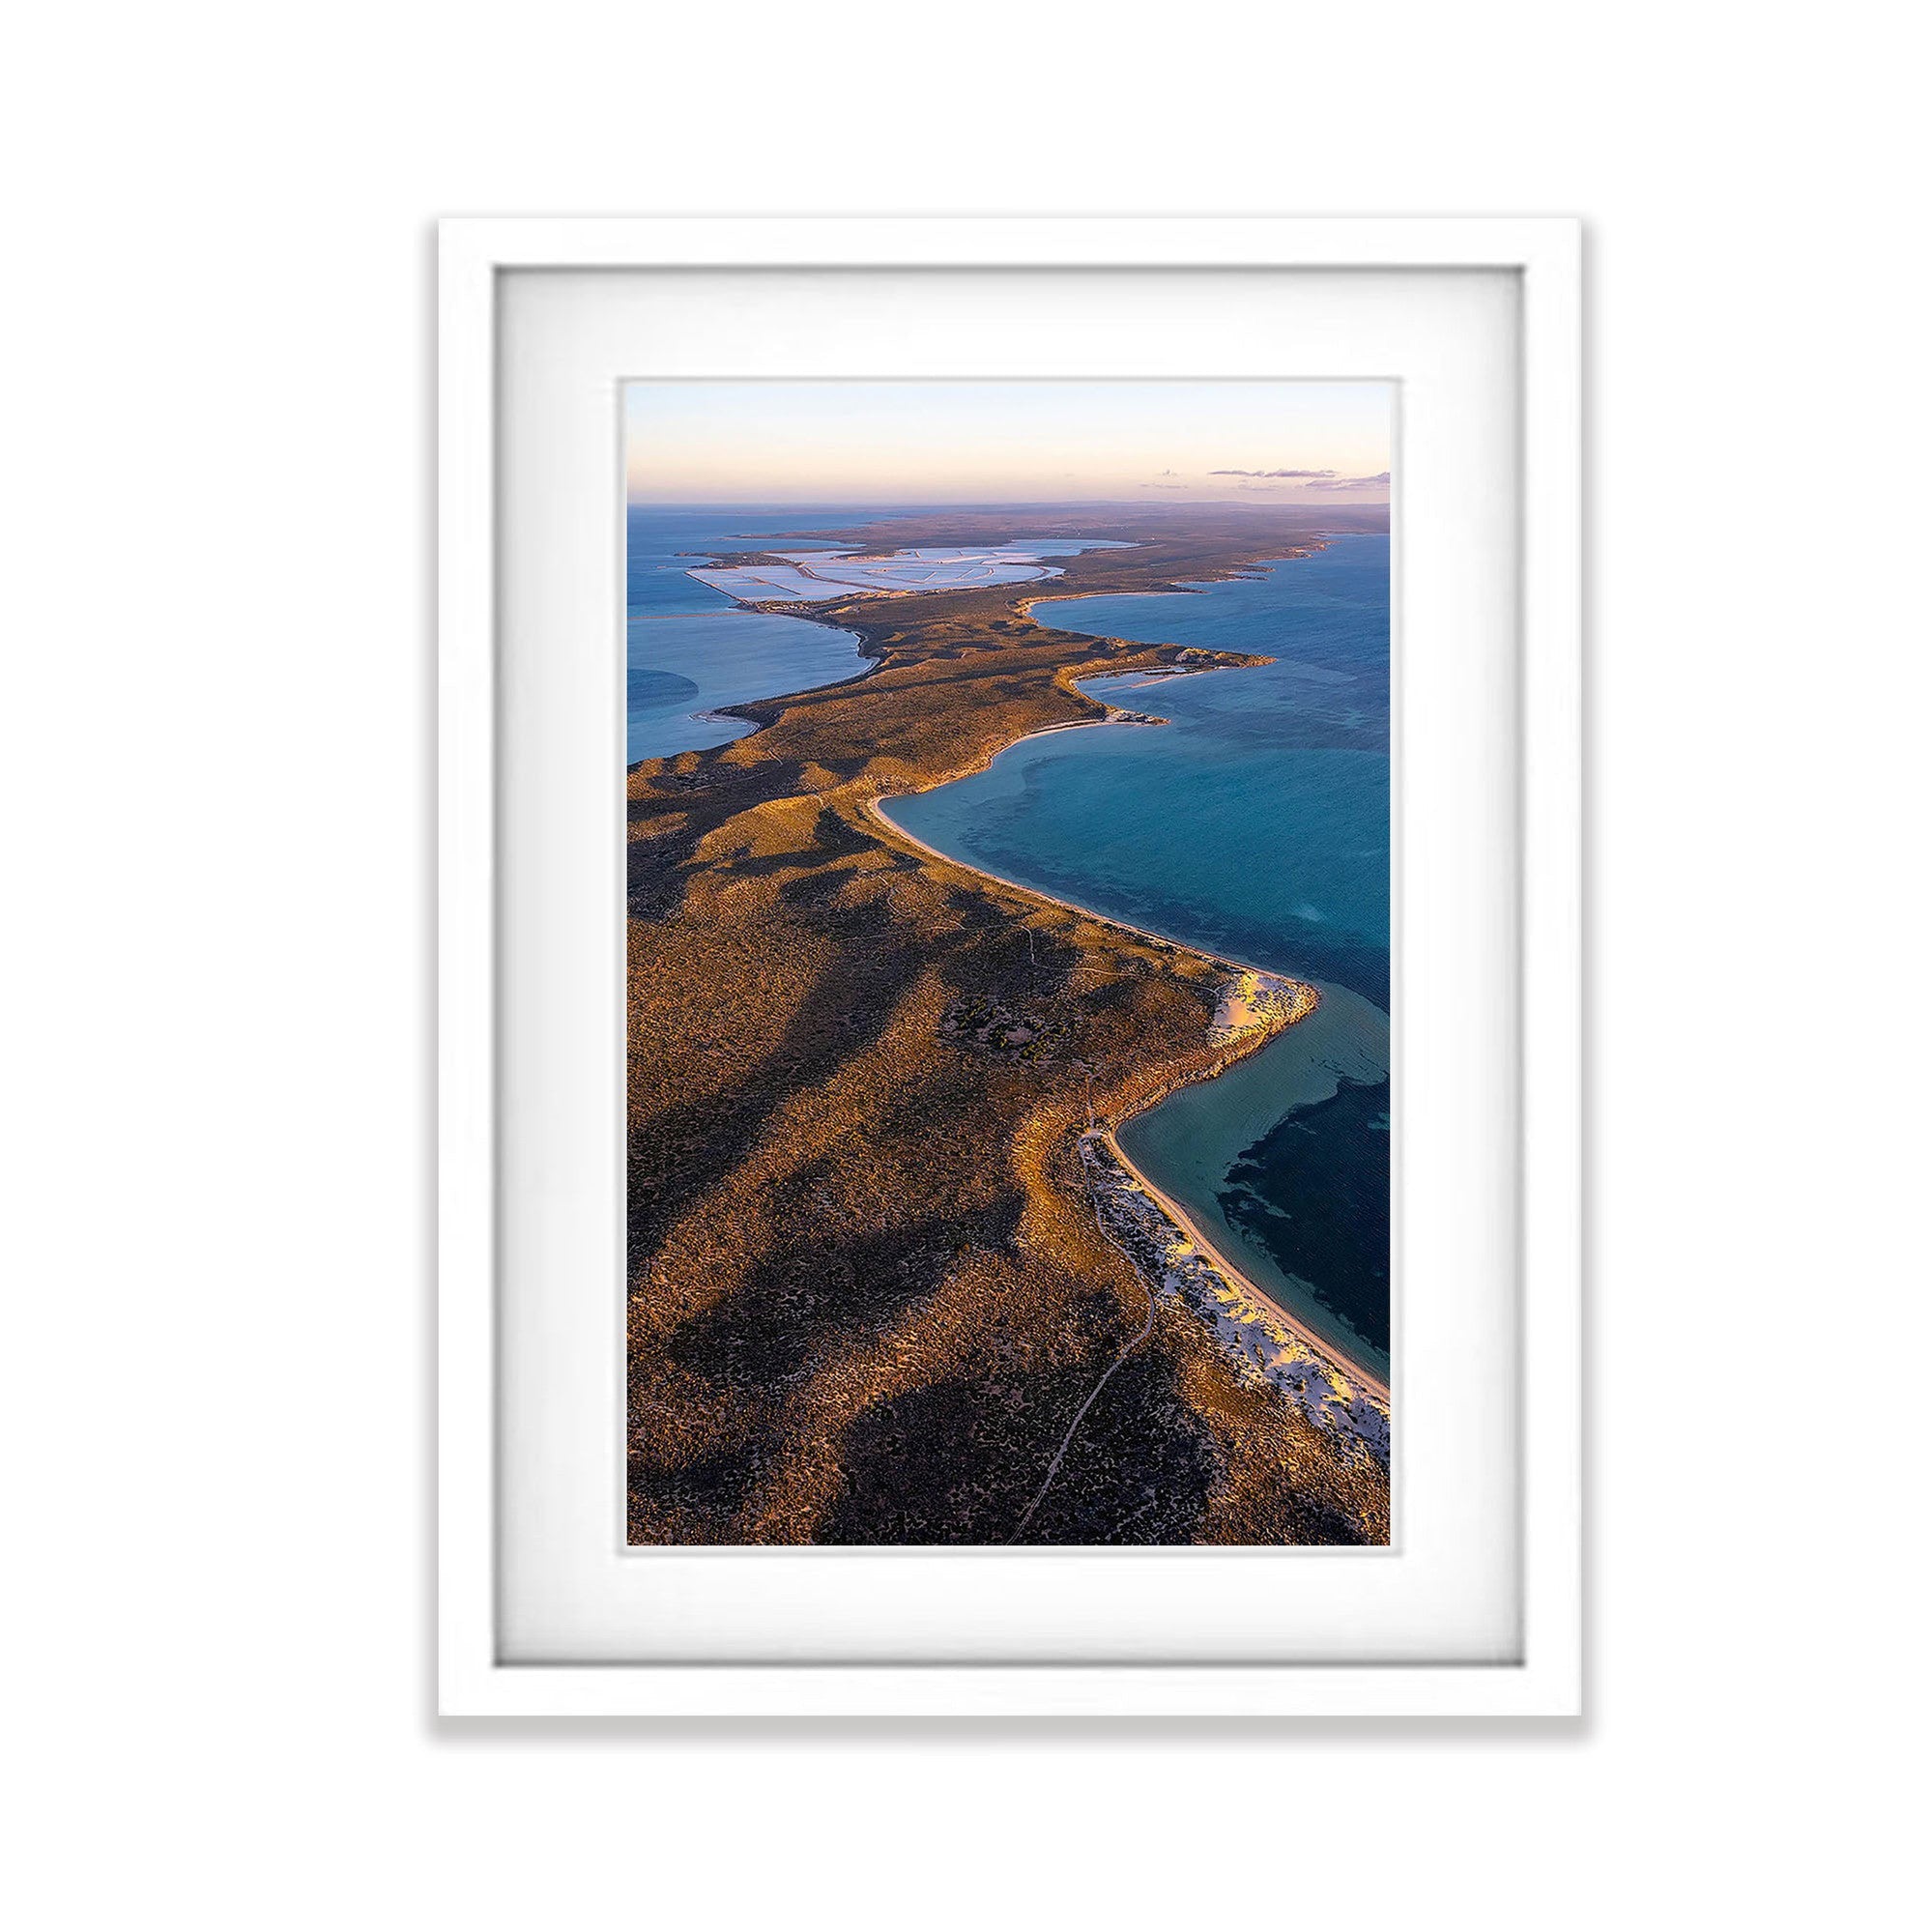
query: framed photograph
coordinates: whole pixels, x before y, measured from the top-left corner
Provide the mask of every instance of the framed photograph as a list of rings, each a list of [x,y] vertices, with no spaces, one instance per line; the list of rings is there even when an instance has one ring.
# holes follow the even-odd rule
[[[441,1698],[447,1715],[1572,1715],[1581,1708],[1579,234],[1569,219],[450,220],[441,238]]]

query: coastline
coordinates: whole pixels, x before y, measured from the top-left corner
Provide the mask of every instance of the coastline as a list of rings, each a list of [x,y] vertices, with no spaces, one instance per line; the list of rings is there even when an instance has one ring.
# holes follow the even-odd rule
[[[859,804],[863,815],[928,856],[1039,902],[1070,911],[1102,926],[1231,970],[1257,973],[1269,979],[1285,978],[1278,970],[1226,955],[1207,952],[1179,938],[1096,910],[959,858],[929,844],[899,823],[885,808],[896,798],[913,796],[918,793],[874,793]],[[998,749],[1002,751],[1047,735],[1107,724],[1142,725],[1166,721],[1143,719],[1134,713],[1074,721],[1024,734]],[[982,764],[942,778],[920,791],[936,790],[985,768]]]
[[[1324,533],[1301,540],[1296,546],[1279,555],[1255,560],[1254,564],[1228,568],[1216,576],[1174,581],[1153,589],[1120,591],[1097,591],[1089,590],[1057,591],[1038,593],[1016,600],[1015,614],[1036,623],[1030,613],[1038,605],[1057,601],[1077,601],[1105,596],[1141,596],[1198,595],[1224,583],[1259,581],[1274,564],[1301,561],[1327,548],[1334,535]]]
[[[760,721],[740,715],[740,706],[778,704],[815,692],[825,692],[868,678],[879,668],[879,654],[865,649],[861,635],[839,624],[816,624],[813,629],[850,640],[855,666],[842,677],[745,698],[726,698],[721,702],[704,702],[699,709],[678,714],[681,725],[745,725],[751,729],[707,744],[687,744],[667,752],[647,752],[638,758],[630,757],[630,709],[626,699],[626,743],[624,747],[624,770],[627,774],[656,760],[673,760],[690,752],[712,752],[762,730]],[[626,669],[630,669],[631,631],[639,624],[708,624],[719,619],[788,617],[797,616],[735,599],[713,611],[625,611]],[[792,667],[800,675],[810,675],[810,667]]]
[[[1388,1382],[1323,1337],[1260,1287],[1201,1231],[1196,1218],[1154,1183],[1119,1147],[1117,1130],[1162,1104],[1175,1088],[1171,1086],[1151,1101],[1105,1128],[1102,1137],[1112,1158],[1236,1291],[1251,1296],[1317,1358],[1387,1409],[1392,1399]],[[939,851],[905,828],[885,809],[893,797],[917,794],[900,793],[869,797],[860,808],[866,816],[927,855],[1046,905],[1053,906],[1112,929],[1184,953],[1212,966],[1282,979],[1278,972],[1202,949],[1024,884]],[[1298,1024],[1314,1011],[1320,995],[1306,981],[1289,981],[1310,994],[1309,1004],[1283,1025],[1258,1025],[1247,1030],[1253,1034],[1208,1079],[1266,1044],[1287,1025]],[[1127,719],[1105,718],[1047,728],[1013,740],[1014,745],[1056,732]]]
[[[750,598],[718,585],[710,585],[693,568],[681,573],[706,584],[730,601],[728,607],[749,615],[787,617],[818,624],[852,637],[865,668],[837,683],[854,682],[881,667],[884,655],[860,632],[848,627],[852,620],[834,616],[834,607],[851,602],[887,602],[916,595],[944,594],[949,586],[931,589],[859,590],[847,592],[844,596],[818,600]],[[1152,590],[1119,592],[1095,591],[1090,590],[1057,591],[1018,597],[1011,606],[1016,616],[1042,628],[1049,628],[1032,615],[1036,606],[1056,601],[1082,601],[1096,596],[1114,595],[1160,597],[1174,595],[1200,595],[1220,583],[1253,581],[1276,564],[1304,559],[1327,548],[1331,536],[1323,533],[1278,556],[1255,560],[1254,564],[1231,568],[1213,577],[1172,582]],[[689,715],[706,720],[737,721],[743,708],[779,703],[836,687],[824,683],[733,702]],[[992,757],[1027,739],[1090,725],[1113,723],[1159,724],[1168,721],[1128,711],[1108,705],[1107,715],[1097,719],[1075,720],[1023,735],[993,753]],[[1237,666],[1175,664],[1149,666],[1139,675],[1153,682]],[[1205,957],[1197,949],[1168,936],[1130,927],[1117,920],[1105,920],[1110,924]],[[1102,665],[1065,679],[1070,688],[1077,690],[1080,679],[1127,674]],[[705,613],[649,613],[627,618],[627,621],[654,621]],[[652,754],[644,759],[626,761],[626,774],[656,758],[679,756],[681,753]],[[958,772],[925,789],[930,790],[971,772]],[[1022,891],[1032,890],[1003,879],[999,881]],[[947,856],[914,840],[937,858]],[[886,822],[908,838],[913,837],[887,818]],[[1131,640],[1112,640],[1126,648],[1133,648]],[[1052,577],[1064,577],[1063,567],[1051,572]],[[1255,657],[1254,664],[1272,662],[1268,657]],[[763,728],[759,720],[752,719],[753,732]],[[804,575],[813,575],[803,564],[798,566]],[[688,749],[703,750],[716,748],[700,746]],[[1099,639],[1100,633],[1081,633]],[[981,874],[989,878],[1000,877],[990,873]],[[1243,966],[1244,962],[1228,962]],[[1086,908],[1071,908],[1083,912]]]
[[[1123,1118],[1157,1171],[1187,1195],[1228,1254],[1249,1254],[1215,1215],[1221,1139],[1325,1053],[1326,1031],[1287,1036],[1281,1025],[1312,999],[1326,1020],[1336,989],[1297,992],[1293,958],[1237,925],[1225,939],[1277,964],[1271,972],[1130,920],[1168,916],[1158,897],[1112,919],[1056,896],[974,869],[900,824],[892,802],[979,768],[1026,736],[1092,722],[1172,722],[1133,713],[1162,676],[1266,663],[1254,649],[1194,649],[1060,631],[1013,608],[1037,584],[774,610],[853,635],[875,674],[852,683],[708,706],[751,728],[722,746],[627,762],[626,1540],[632,1543],[993,1543],[1021,1539],[1070,1544],[1352,1545],[1389,1539],[1388,1419],[1371,1413],[1367,1383],[1306,1345],[1270,1305],[1210,1260],[1089,1130]],[[1146,520],[1158,542],[1084,560],[1068,596],[1151,592],[1254,571],[1249,517],[1218,513]],[[1163,1136],[1195,1133],[1187,1081],[1216,1125],[1197,1161],[1168,1165]],[[958,529],[949,521],[901,544],[1008,538],[985,514]],[[1095,1244],[1094,1211],[1129,1249],[1125,1275]],[[1277,1283],[1257,1252],[1247,1264],[1301,1308],[1302,1283]],[[1139,741],[1111,741],[1130,765]]]
[[[1243,1291],[1249,1293],[1316,1356],[1331,1365],[1386,1408],[1392,1403],[1392,1392],[1387,1382],[1357,1363],[1280,1304],[1228,1260],[1224,1253],[1200,1229],[1195,1218],[1145,1175],[1119,1147],[1114,1127],[1104,1130],[1102,1139],[1120,1166],[1221,1273]]]
[[[1111,1157],[1236,1292],[1250,1296],[1312,1354],[1387,1409],[1392,1401],[1390,1383],[1337,1343],[1319,1335],[1241,1269],[1202,1230],[1197,1220],[1135,1164],[1118,1143],[1117,1131],[1160,1106],[1178,1086],[1211,1079],[1315,1011],[1320,994],[1306,981],[1290,980],[1309,995],[1307,1005],[1283,1024],[1253,1026],[1251,1039],[1207,1076],[1192,1076],[1106,1128],[1104,1139]],[[875,793],[858,801],[861,815],[936,861],[949,864],[1045,906],[1053,906],[1136,938],[1168,948],[1214,966],[1283,980],[1280,971],[1204,949],[1171,936],[1107,914],[946,853],[903,826],[886,809],[895,798],[920,795],[916,793]],[[1234,666],[1161,664],[1134,673],[1103,664],[1063,675],[1064,685],[1105,708],[1102,717],[1071,720],[1024,733],[994,750],[983,762],[935,780],[918,792],[933,791],[987,768],[995,757],[1032,739],[1103,725],[1160,726],[1168,720],[1118,707],[1079,689],[1086,678],[1138,675],[1153,684]],[[1202,594],[1217,583],[1256,577],[1274,564],[1297,561],[1328,547],[1327,536],[1224,577],[1178,582],[1162,589],[1117,594],[1156,597]],[[743,610],[794,616],[844,630],[824,606],[784,610],[769,601],[749,600],[715,586]],[[1015,601],[1015,614],[1037,625],[1035,607],[1055,601],[1082,601],[1097,593],[1084,591],[1056,591],[1023,596]],[[879,661],[858,638],[859,650],[868,667],[845,682],[858,681],[879,668]],[[869,601],[894,600],[922,592],[895,591],[853,592]],[[728,705],[706,714],[722,720],[733,717],[738,707]],[[744,702],[768,705],[803,692]]]

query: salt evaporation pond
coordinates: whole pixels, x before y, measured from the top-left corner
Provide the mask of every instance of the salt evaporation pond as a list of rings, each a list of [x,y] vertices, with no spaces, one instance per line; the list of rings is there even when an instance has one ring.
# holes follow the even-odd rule
[[[851,634],[795,619],[757,613],[692,575],[693,566],[717,553],[757,549],[770,535],[800,557],[848,547],[775,534],[802,518],[796,506],[701,507],[631,505],[626,518],[627,636],[626,640],[627,764],[723,744],[755,729],[748,720],[717,716],[717,708],[839,682],[861,675],[870,667]],[[813,508],[809,521],[875,522],[891,513],[870,505]]]
[[[866,505],[721,509],[632,505],[627,515],[627,763],[717,746],[755,731],[751,721],[719,715],[721,708],[820,688],[862,676],[870,667],[851,633],[796,618],[745,608],[746,603],[821,601],[856,594],[890,595],[1060,574],[1041,559],[1122,545],[1019,537],[1005,545],[957,549],[906,549],[886,558],[852,560],[851,545],[790,536],[786,528],[884,523],[931,513]],[[738,571],[713,567],[714,554],[764,549],[767,540],[783,544],[784,564]],[[841,578],[804,574],[835,560]]]
[[[1057,539],[1040,543],[1018,542],[994,547],[906,549],[884,557],[859,557],[848,551],[774,551],[784,563],[694,568],[688,573],[701,582],[748,602],[788,601],[824,601],[860,594],[882,595],[975,588],[1046,579],[1063,574],[1059,566],[1045,562],[1046,558],[1079,555],[1082,550],[1132,547],[1112,542],[1067,542]]]

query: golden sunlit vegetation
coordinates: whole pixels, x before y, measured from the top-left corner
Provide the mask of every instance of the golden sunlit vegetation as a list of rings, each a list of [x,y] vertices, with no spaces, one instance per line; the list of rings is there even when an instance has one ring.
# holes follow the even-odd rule
[[[1037,584],[786,608],[854,632],[879,668],[860,681],[735,709],[763,728],[732,744],[634,766],[629,791],[629,1535],[634,1543],[1000,1543],[1025,1520],[1028,1543],[1386,1542],[1388,1477],[1313,1427],[1292,1402],[1244,1380],[1197,1323],[1168,1302],[1086,1416],[1038,1511],[1025,1517],[1077,1410],[1148,1317],[1146,1287],[1099,1229],[1075,1142],[1089,1122],[1114,1123],[1222,1053],[1209,1035],[1225,970],[1209,959],[1114,928],[928,853],[872,816],[871,801],[967,772],[1025,733],[1102,716],[1072,680],[1103,670],[1177,663],[1181,652],[1053,630],[1051,598],[1208,580],[1306,546],[1308,529],[1273,512],[1190,510],[1028,517],[1025,533],[1127,536],[1137,548],[1074,557],[1047,593]],[[879,548],[1005,539],[1012,520],[971,513],[841,534]]]

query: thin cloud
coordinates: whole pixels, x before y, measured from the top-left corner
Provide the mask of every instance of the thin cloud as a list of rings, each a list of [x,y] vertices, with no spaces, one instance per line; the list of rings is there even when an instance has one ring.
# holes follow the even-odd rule
[[[1331,481],[1312,482],[1308,486],[1312,489],[1333,490],[1345,490],[1357,488],[1387,485],[1391,479],[1391,472],[1385,471],[1370,476],[1341,478]]]
[[[1338,474],[1332,469],[1282,469],[1263,471],[1233,469],[1219,469],[1209,472],[1211,476],[1246,477],[1261,479],[1302,479],[1334,477]]]

